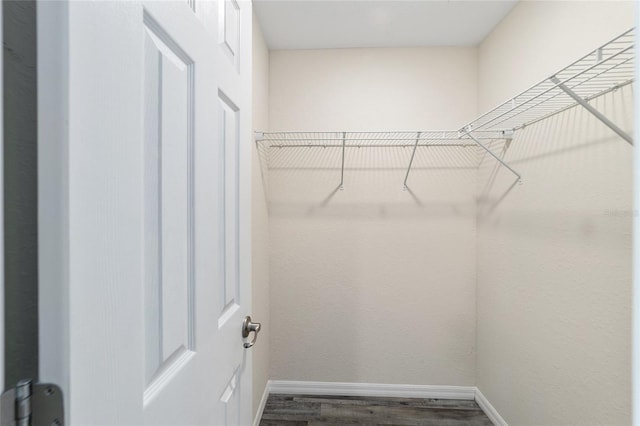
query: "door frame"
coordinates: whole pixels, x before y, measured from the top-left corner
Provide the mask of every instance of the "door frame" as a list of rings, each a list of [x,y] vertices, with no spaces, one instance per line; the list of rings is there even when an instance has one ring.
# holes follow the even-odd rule
[[[67,1],[51,2],[38,0],[37,6],[38,114],[38,158],[44,160],[38,162],[38,200],[39,312],[39,363],[40,381],[58,384],[62,390],[68,389],[69,377],[65,375],[65,359],[69,349],[69,337],[62,331],[68,329],[68,261],[66,257],[68,242],[66,238],[68,226],[66,222],[68,207],[67,155],[68,151],[68,67]],[[64,412],[69,413],[69,399],[64,397]]]
[[[4,255],[4,169],[4,81],[4,69],[3,52],[0,56],[0,187],[3,195],[0,199],[0,241],[3,241],[0,245],[0,367],[0,390],[4,390],[5,386],[5,370],[6,366],[5,361],[5,314],[4,306],[5,302],[4,297],[5,286]],[[4,42],[3,27],[3,8],[0,4],[0,37]],[[1,417],[1,406],[0,408],[0,419]]]

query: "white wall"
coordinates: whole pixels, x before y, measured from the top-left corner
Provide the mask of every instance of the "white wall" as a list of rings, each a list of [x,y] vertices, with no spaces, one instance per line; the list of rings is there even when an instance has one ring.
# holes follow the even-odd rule
[[[263,185],[261,167],[257,150],[254,149],[252,159],[252,318],[263,325],[256,345],[252,348],[253,354],[253,412],[255,416],[268,380],[270,327],[269,312],[269,281],[268,214],[265,193]],[[253,128],[257,130],[264,130],[268,128],[268,96],[269,54],[258,22],[254,14],[253,19],[253,117]]]
[[[480,112],[484,112],[524,90],[629,29],[633,27],[633,1],[550,1],[526,0],[520,2],[478,47],[478,99]]]
[[[488,217],[478,219],[478,284],[477,385],[510,425],[621,425],[630,423],[630,378],[632,147],[579,107],[521,130],[507,151],[505,159],[523,175],[524,185],[515,187]],[[633,26],[632,2],[521,2],[479,47],[479,104],[482,110],[503,101]],[[628,86],[592,103],[629,132],[633,127],[632,87]],[[495,201],[511,183],[509,173],[501,172],[490,193]],[[479,172],[479,186],[486,182],[488,167]]]
[[[270,154],[269,193],[270,199],[271,379],[393,383],[467,385],[475,384],[475,212],[476,150],[461,148],[432,148],[418,152],[409,184],[415,196],[401,190],[411,148],[351,148],[346,154],[345,191],[335,191],[340,179],[340,151],[332,148],[272,149]],[[476,50],[472,48],[422,48],[414,49],[358,49],[270,52],[270,129],[275,130],[381,130],[455,128],[476,115]]]
[[[476,50],[472,48],[435,48],[328,49],[312,50],[287,50],[271,52],[271,77],[270,118],[271,130],[375,130],[456,129],[466,120],[470,120],[476,113],[477,69]]]
[[[472,168],[476,155],[445,150],[420,153],[409,181],[416,198],[400,189],[410,151],[398,149],[348,151],[344,191],[335,191],[340,175],[340,153],[329,149],[271,150],[269,158],[271,322],[270,379],[469,385],[476,384],[509,423],[519,425],[626,424],[630,422],[631,212],[631,147],[578,107],[520,131],[506,152],[506,159],[524,176],[524,185],[515,187],[488,216],[475,213],[476,184],[482,190],[493,163],[485,161],[478,175]],[[270,130],[382,130],[456,128],[634,25],[631,2],[530,2],[521,2],[477,49],[359,49],[270,52]],[[594,101],[594,105],[627,130],[633,130],[631,85]],[[498,200],[511,183],[508,173],[500,172],[491,189],[489,202]]]

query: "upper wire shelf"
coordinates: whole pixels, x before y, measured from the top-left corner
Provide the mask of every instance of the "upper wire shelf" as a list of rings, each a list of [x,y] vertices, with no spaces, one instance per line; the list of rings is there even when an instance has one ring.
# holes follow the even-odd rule
[[[446,130],[442,131],[412,131],[376,132],[259,132],[256,139],[260,142],[266,143],[272,148],[360,148],[364,147],[377,148],[402,147],[457,147],[478,146],[470,140],[460,140],[460,133],[456,130]],[[502,137],[503,132],[488,131],[478,133],[477,138],[482,139],[494,139]]]
[[[380,148],[397,147],[411,147],[412,151],[404,181],[405,189],[417,148],[426,147],[461,147],[476,146],[482,149],[508,170],[521,182],[521,175],[508,165],[502,157],[493,152],[482,140],[511,139],[517,130],[578,105],[583,107],[626,141],[633,145],[633,138],[591,105],[588,101],[634,82],[634,29],[630,29],[549,77],[477,118],[458,130],[432,131],[352,132],[256,132],[256,140],[271,148],[341,148],[341,162],[340,189],[344,181],[345,151],[349,148],[376,147]]]
[[[579,104],[588,109],[588,101],[632,83],[634,79],[634,29],[631,29],[598,48],[549,77],[477,118],[463,127],[461,131],[502,130],[517,130]]]
[[[430,131],[364,132],[348,132],[344,131],[330,132],[256,132],[256,142],[270,149],[296,148],[300,149],[315,148],[335,148],[341,153],[341,167],[339,189],[343,188],[344,181],[345,159],[347,149],[358,148],[411,148],[411,153],[404,179],[403,188],[407,190],[407,183],[417,150],[424,148],[428,149],[444,147],[463,148],[480,146],[499,161],[504,164],[502,160],[494,155],[480,140],[493,140],[510,136],[501,131],[481,131],[472,136],[462,139],[463,134],[456,130]]]

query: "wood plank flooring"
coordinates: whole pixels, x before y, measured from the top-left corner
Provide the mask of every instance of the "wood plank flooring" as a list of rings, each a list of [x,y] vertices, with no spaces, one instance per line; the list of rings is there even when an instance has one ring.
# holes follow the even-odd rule
[[[259,426],[298,426],[357,425],[432,426],[491,426],[492,423],[475,401],[464,400],[365,397],[271,394],[268,398]]]

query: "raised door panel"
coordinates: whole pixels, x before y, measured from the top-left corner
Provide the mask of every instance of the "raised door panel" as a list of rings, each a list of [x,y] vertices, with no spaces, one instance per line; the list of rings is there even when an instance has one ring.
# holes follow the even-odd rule
[[[228,59],[234,66],[237,69],[239,65],[240,50],[240,27],[241,23],[240,16],[240,7],[236,0],[219,0],[219,21],[218,23],[219,43],[224,53]]]
[[[161,382],[169,380],[191,356],[195,348],[193,237],[193,96],[193,61],[162,29],[150,16],[145,15],[144,65],[145,87],[144,99],[145,133],[144,155],[145,259],[144,271],[145,279],[145,372],[146,382],[145,401],[153,397]]]
[[[223,257],[223,272],[220,282],[220,292],[222,303],[218,325],[221,329],[238,309],[240,303],[239,298],[239,264],[238,227],[238,169],[238,129],[239,111],[233,102],[223,93],[219,92],[219,109],[218,113],[220,160],[221,187],[220,196],[221,216],[220,232]]]
[[[241,408],[251,405],[247,392],[243,392],[243,385],[247,380],[247,352],[243,349],[239,325],[249,312],[246,295],[243,291],[243,284],[242,258],[243,248],[241,238],[241,208],[242,134],[243,112],[239,106],[238,98],[239,88],[236,84],[239,80],[235,63],[230,62],[228,46],[221,44],[222,52],[218,57],[221,69],[218,92],[218,116],[217,114],[220,188],[219,194],[220,208],[220,246],[224,257],[218,290],[221,300],[220,306],[221,312],[218,322],[220,344],[230,349],[227,353],[222,355],[220,365],[225,366],[219,372],[221,382],[217,425],[233,425],[242,424],[243,414]],[[231,1],[220,1],[229,7]],[[234,15],[227,12],[228,17]]]
[[[219,322],[220,344],[231,349],[220,363],[226,367],[220,373],[221,382],[219,388],[221,411],[225,416],[219,418],[219,425],[249,424],[246,410],[237,411],[236,407],[246,407],[251,405],[250,379],[252,350],[244,348],[239,326],[246,315],[251,314],[250,276],[250,163],[252,144],[250,105],[251,99],[251,2],[242,0],[219,0],[216,17],[217,31],[217,48],[215,52],[217,70],[218,102],[218,146],[221,151],[220,157],[223,164],[220,199],[223,203],[222,221],[224,256],[224,280],[220,285],[219,292],[224,295],[223,316]]]
[[[241,381],[239,377],[240,368],[238,367],[233,373],[220,398],[220,419],[218,425],[231,426],[239,425],[241,417],[241,393],[240,391]]]

